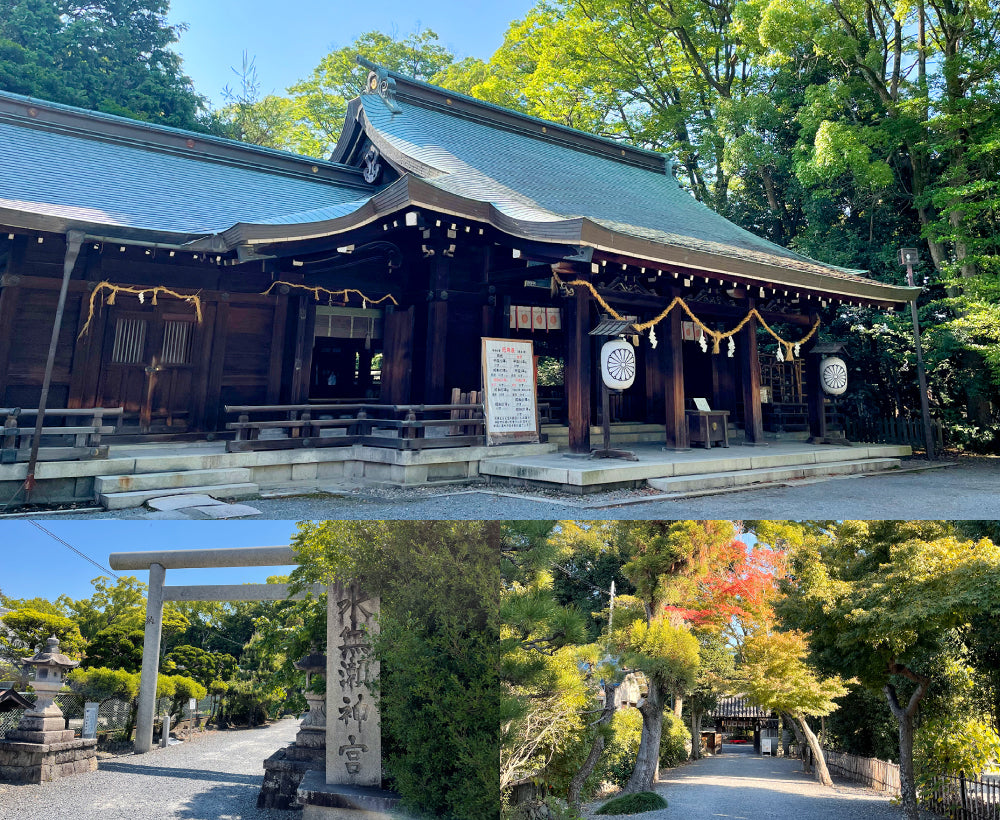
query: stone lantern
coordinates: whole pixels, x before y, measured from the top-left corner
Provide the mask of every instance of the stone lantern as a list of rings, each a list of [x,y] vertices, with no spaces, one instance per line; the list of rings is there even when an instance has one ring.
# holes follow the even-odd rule
[[[309,691],[309,687],[316,675],[326,678],[327,657],[313,648],[310,654],[293,663],[295,668],[306,673],[306,687],[303,693],[309,705],[309,710],[302,721],[294,743],[278,750],[264,761],[265,774],[256,807],[282,809],[299,808],[296,799],[298,787],[309,770],[323,770],[325,760],[326,738],[326,695]]]
[[[30,730],[38,732],[61,731],[65,729],[62,711],[54,702],[54,697],[62,687],[64,673],[78,666],[80,662],[74,661],[59,652],[59,640],[54,635],[47,640],[45,649],[36,653],[33,657],[22,659],[24,666],[36,668],[32,686],[38,697],[32,709],[26,712],[18,729],[30,729],[25,724],[31,723]]]
[[[314,748],[325,746],[326,715],[326,695],[308,691],[314,677],[319,676],[325,679],[326,667],[327,660],[325,655],[314,651],[292,664],[295,668],[306,673],[306,686],[303,694],[309,706],[309,711],[303,720],[296,738],[296,745]]]
[[[32,686],[38,697],[33,707],[24,713],[17,729],[0,742],[0,780],[18,783],[35,783],[49,781],[73,774],[93,771],[97,769],[96,738],[75,739],[73,729],[66,729],[62,712],[53,699],[63,685],[63,674],[79,664],[59,652],[59,640],[54,636],[48,639],[45,649],[23,660],[24,665],[36,669]]]

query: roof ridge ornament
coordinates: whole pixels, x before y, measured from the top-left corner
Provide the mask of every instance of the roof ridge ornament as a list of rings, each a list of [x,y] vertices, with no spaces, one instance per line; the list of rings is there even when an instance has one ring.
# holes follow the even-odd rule
[[[401,109],[396,102],[396,86],[395,79],[389,76],[388,71],[381,67],[375,67],[369,73],[366,84],[366,92],[370,94],[378,94],[392,113],[401,113]]]

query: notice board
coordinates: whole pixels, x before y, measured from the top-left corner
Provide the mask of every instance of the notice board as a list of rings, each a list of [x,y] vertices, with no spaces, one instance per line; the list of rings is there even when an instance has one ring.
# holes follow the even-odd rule
[[[532,341],[494,338],[482,338],[482,369],[484,385],[484,409],[488,446],[512,442],[539,442],[536,378]]]

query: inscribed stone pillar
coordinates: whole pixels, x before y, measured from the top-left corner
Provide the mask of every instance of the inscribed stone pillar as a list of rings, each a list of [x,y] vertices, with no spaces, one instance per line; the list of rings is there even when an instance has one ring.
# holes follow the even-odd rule
[[[379,715],[368,687],[378,678],[379,665],[371,653],[370,639],[378,632],[379,598],[367,596],[356,582],[331,585],[328,590],[327,657],[326,783],[381,787],[381,748]]]

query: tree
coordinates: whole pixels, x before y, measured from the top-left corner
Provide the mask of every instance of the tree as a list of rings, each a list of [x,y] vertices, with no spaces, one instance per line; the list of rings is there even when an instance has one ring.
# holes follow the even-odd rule
[[[144,642],[144,633],[143,629],[125,624],[117,624],[106,628],[97,633],[87,647],[83,666],[90,668],[106,668],[131,672],[139,672],[141,668]]]
[[[95,590],[91,597],[75,601],[64,595],[57,601],[78,624],[85,639],[93,640],[99,632],[109,627],[129,625],[141,631],[144,622],[147,586],[132,576],[121,577],[113,585],[107,576],[100,576],[90,581]]]
[[[735,659],[732,646],[720,631],[695,630],[695,635],[699,643],[699,665],[693,688],[688,699],[690,713],[692,746],[691,759],[701,759],[701,726],[704,715],[716,708],[720,697],[732,690],[735,674]]]
[[[678,623],[681,619],[674,610],[685,607],[696,599],[699,580],[705,576],[719,555],[733,540],[734,530],[731,522],[709,521],[625,523],[621,525],[619,544],[630,557],[622,571],[636,588],[636,596],[641,603],[644,619],[632,623],[617,641],[631,664],[645,673],[649,683],[647,695],[639,707],[643,717],[643,731],[635,769],[626,787],[627,792],[651,791],[657,773],[664,709],[668,695],[674,694],[676,713],[683,695],[693,684],[698,664],[698,642],[687,628]]]
[[[808,650],[805,635],[799,632],[758,633],[749,637],[744,644],[739,672],[745,677],[747,693],[751,700],[766,709],[791,716],[797,723],[808,742],[816,768],[817,779],[822,785],[832,786],[832,779],[826,766],[822,746],[808,723],[807,716],[827,715],[837,709],[835,699],[847,693],[847,683],[838,676],[820,677],[806,662]]]
[[[799,541],[792,549],[792,571],[779,612],[786,624],[809,632],[809,642],[821,667],[857,677],[870,688],[881,688],[898,725],[902,803],[908,817],[918,820],[914,774],[914,718],[934,679],[943,674],[939,665],[953,630],[965,627],[982,614],[1000,612],[1000,549],[988,539],[973,542],[957,539],[952,528],[943,522],[872,521],[831,524],[826,532],[802,528]]]
[[[167,24],[168,0],[98,0],[89,3],[78,0],[1,0],[0,5],[0,87],[10,91],[108,113],[189,129],[205,130],[198,117],[205,101],[194,92],[190,79],[183,74],[180,56],[172,49],[184,27]]]
[[[204,686],[209,686],[214,680],[226,680],[235,672],[237,663],[236,658],[227,653],[220,653],[208,652],[197,647],[186,645],[179,645],[166,655],[164,665],[169,672],[183,671]]]
[[[72,658],[78,658],[84,647],[85,642],[76,624],[71,619],[32,609],[17,609],[0,617],[0,621],[6,629],[0,630],[0,658],[18,666],[23,658],[34,654],[37,648],[44,647],[49,637],[53,635],[59,639],[61,652]]]
[[[388,69],[402,73],[419,80],[429,80],[453,62],[454,55],[439,43],[437,35],[429,29],[415,32],[400,40],[377,31],[363,33],[351,45],[333,51],[322,59],[310,76],[288,88],[292,103],[290,111],[294,124],[284,137],[285,147],[309,156],[328,156],[337,142],[346,116],[347,103],[364,89],[369,70],[357,63],[357,56],[364,57]]]

